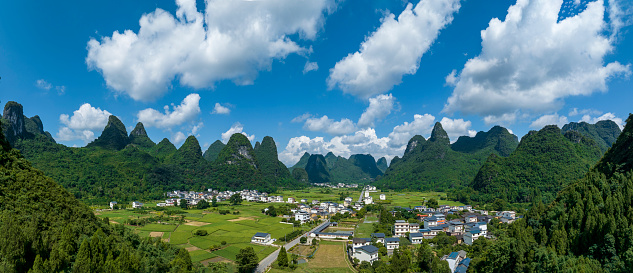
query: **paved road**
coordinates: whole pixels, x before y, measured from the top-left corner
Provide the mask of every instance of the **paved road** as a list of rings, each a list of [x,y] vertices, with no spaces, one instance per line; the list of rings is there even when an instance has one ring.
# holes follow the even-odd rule
[[[260,262],[255,272],[258,273],[265,272],[268,267],[274,262],[275,262],[279,254],[280,249],[278,249]],[[329,220],[326,220],[324,223],[318,226],[301,236],[283,246],[287,249],[287,250],[299,243],[301,237],[305,237],[309,236],[312,232],[326,225],[329,225]]]
[[[364,191],[366,190],[362,190],[358,200],[359,204],[360,203],[364,202],[362,200],[364,196]]]

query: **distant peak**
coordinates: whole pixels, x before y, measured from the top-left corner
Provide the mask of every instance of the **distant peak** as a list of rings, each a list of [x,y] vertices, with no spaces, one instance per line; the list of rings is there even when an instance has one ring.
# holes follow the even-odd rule
[[[447,142],[445,143],[450,143],[450,141],[447,133],[443,128],[440,122],[436,122],[432,131],[431,136],[429,140],[433,142],[438,141]]]
[[[144,127],[143,123],[139,122],[138,122],[135,127],[130,134],[130,136],[147,136],[147,133]]]

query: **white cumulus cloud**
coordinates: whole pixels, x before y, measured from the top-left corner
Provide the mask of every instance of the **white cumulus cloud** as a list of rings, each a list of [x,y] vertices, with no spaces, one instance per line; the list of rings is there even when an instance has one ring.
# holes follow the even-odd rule
[[[79,109],[74,111],[72,116],[65,114],[61,114],[59,118],[60,123],[65,125],[60,128],[56,139],[62,141],[82,140],[87,143],[95,139],[95,131],[100,131],[104,129],[107,124],[110,115],[113,115],[106,110],[101,110],[100,108],[96,108],[87,103],[83,103]]]
[[[605,58],[613,49],[613,40],[605,35],[607,25],[604,20],[605,8],[603,0],[588,3],[585,10],[575,16],[557,21],[563,0],[518,0],[516,4],[509,8],[504,21],[495,18],[490,21],[488,28],[481,32],[482,50],[480,55],[467,61],[462,71],[457,76],[455,87],[444,108],[445,112],[458,112],[483,116],[487,123],[498,121],[509,121],[517,116],[517,111],[525,113],[542,113],[558,109],[563,103],[563,99],[570,96],[589,95],[597,91],[607,92],[606,82],[613,77],[631,74],[630,65],[624,65],[616,61],[605,64]]]
[[[356,127],[353,121],[346,118],[342,119],[338,121],[331,119],[325,114],[322,118],[308,118],[304,124],[304,129],[311,131],[316,131],[325,132],[332,135],[342,135],[351,133],[355,131]]]
[[[305,65],[303,70],[303,74],[305,74],[311,71],[315,71],[319,68],[317,63],[315,62],[311,62],[307,61]]]
[[[227,115],[230,114],[230,108],[226,106],[222,106],[220,103],[216,103],[213,110],[212,114],[223,114]]]
[[[416,113],[412,122],[405,122],[401,125],[395,126],[393,130],[389,135],[390,142],[388,143],[393,147],[400,147],[407,144],[410,139],[414,136],[418,134],[423,135],[429,135],[431,132],[435,122],[435,116],[428,114],[421,115]]]
[[[545,115],[542,116],[537,119],[530,124],[531,128],[539,130],[543,128],[544,126],[549,125],[556,125],[560,128],[562,128],[565,124],[569,123],[568,118],[565,116],[559,116],[556,112],[555,114]]]
[[[180,105],[177,106],[172,103],[171,110],[169,106],[164,106],[164,114],[152,108],[148,108],[140,111],[137,115],[138,121],[149,127],[164,128],[170,128],[192,120],[200,113],[200,109],[199,105],[200,97],[198,94],[193,93],[184,98]]]
[[[48,83],[47,81],[43,79],[40,79],[36,81],[36,86],[41,89],[45,90],[49,90],[53,87],[52,84]]]
[[[375,126],[375,122],[383,119],[390,114],[394,107],[395,99],[391,94],[386,95],[379,95],[373,98],[369,98],[369,105],[367,109],[363,113],[360,118],[358,122],[358,126],[363,127]]]
[[[175,15],[159,8],[152,12],[144,15],[139,20],[140,28],[137,33],[129,29],[122,32],[114,31],[112,35],[104,37],[99,40],[92,38],[88,43],[88,53],[86,60],[88,67],[101,73],[108,87],[120,93],[126,94],[135,100],[150,101],[162,96],[169,88],[172,81],[177,78],[181,85],[197,88],[211,88],[215,82],[228,79],[238,84],[252,84],[260,70],[270,70],[273,59],[282,59],[292,53],[307,54],[312,50],[301,46],[289,37],[295,35],[304,40],[313,40],[323,25],[325,15],[335,11],[336,5],[335,0],[290,0],[258,1],[206,0],[206,9],[203,13],[197,10],[195,0],[176,0],[177,10]]]
[[[462,119],[452,119],[445,117],[439,122],[442,124],[442,128],[446,131],[452,143],[456,141],[460,136],[464,136],[466,135],[472,137],[476,136],[476,131],[470,129],[472,125],[471,121],[465,121]]]
[[[249,140],[249,141],[253,141],[255,137],[254,135],[249,135],[243,131],[244,129],[243,125],[241,123],[237,122],[238,123],[233,124],[230,129],[225,132],[221,134],[222,142],[226,144],[230,139],[233,134],[240,133],[246,136]]]
[[[360,97],[367,98],[387,91],[400,83],[404,75],[415,74],[419,68],[421,56],[427,52],[432,44],[438,36],[441,29],[452,22],[453,14],[459,10],[460,6],[459,0],[422,0],[414,7],[409,2],[404,11],[397,17],[389,12],[381,21],[381,26],[361,43],[360,50],[347,56],[336,64],[331,70],[327,82],[329,89],[337,87],[344,92]]]
[[[173,144],[177,145],[183,142],[187,137],[185,134],[179,131],[174,134],[173,133],[172,140]]]

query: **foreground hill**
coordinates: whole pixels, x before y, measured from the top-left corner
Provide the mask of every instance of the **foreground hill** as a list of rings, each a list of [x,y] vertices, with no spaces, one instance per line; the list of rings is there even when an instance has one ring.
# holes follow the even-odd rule
[[[62,187],[36,169],[16,150],[11,148],[0,131],[0,231],[0,272],[166,272],[181,270],[185,272],[192,269],[191,261],[188,252],[163,243],[160,239],[140,238],[130,230],[120,225],[113,227],[106,222],[97,219],[90,209]]]
[[[633,229],[633,161],[633,115],[630,115],[624,129],[617,140],[597,164],[585,175],[577,181],[567,181],[568,185],[558,194],[554,202],[546,206],[536,200],[524,219],[519,220],[510,226],[505,234],[501,234],[499,240],[489,242],[489,246],[479,259],[471,261],[472,272],[629,272],[633,263],[633,241],[630,234]]]
[[[137,199],[153,199],[162,198],[164,192],[174,190],[204,190],[210,187],[218,189],[242,189],[247,188],[270,191],[280,187],[297,187],[305,183],[293,179],[286,167],[277,160],[276,147],[272,138],[266,137],[256,156],[248,140],[240,134],[233,135],[227,146],[222,144],[216,159],[212,162],[204,158],[198,140],[190,135],[180,148],[176,148],[167,138],[156,144],[148,137],[142,123],[137,123],[135,129],[128,135],[124,124],[116,116],[111,116],[101,135],[95,140],[83,148],[72,148],[56,143],[44,133],[41,126],[35,126],[37,134],[15,128],[30,128],[20,125],[26,120],[13,118],[22,114],[22,106],[14,102],[9,102],[5,108],[9,118],[2,130],[14,135],[14,146],[39,169],[57,181],[77,197],[93,203],[105,203],[113,200],[122,201],[131,201]],[[251,168],[226,163],[233,157],[240,154],[245,148],[251,160],[247,163]]]
[[[368,154],[358,154],[352,155],[347,159],[343,157],[334,155],[331,151],[324,156],[317,154],[311,155],[305,152],[297,164],[290,168],[294,175],[296,169],[305,169],[310,182],[315,183],[323,183],[327,182],[340,183],[350,183],[369,182],[383,174],[378,167],[374,157]],[[302,172],[298,172],[296,177],[300,177]]]
[[[492,155],[481,168],[472,183],[472,187],[475,191],[479,191],[479,196],[473,199],[484,202],[488,202],[498,198],[512,202],[530,202],[529,197],[534,195],[534,190],[539,191],[548,200],[552,200],[553,196],[567,184],[580,178],[598,161],[602,154],[598,145],[591,139],[575,131],[568,131],[563,135],[558,127],[550,124],[539,131],[532,131],[523,137],[518,147],[512,154],[505,158]]]
[[[388,189],[437,190],[445,190],[466,185],[470,183],[490,154],[506,156],[517,147],[517,137],[509,133],[507,129],[497,126],[486,132],[480,132],[474,137],[460,137],[452,146],[447,134],[443,129],[439,121],[434,127],[429,141],[418,135],[413,137],[409,142],[402,158],[395,157],[382,178],[376,184],[379,188]]]

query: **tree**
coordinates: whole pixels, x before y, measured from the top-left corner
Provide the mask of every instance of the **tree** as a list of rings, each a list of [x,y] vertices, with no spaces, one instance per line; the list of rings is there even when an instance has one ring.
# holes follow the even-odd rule
[[[253,248],[253,247],[250,247],[250,246],[239,250],[241,251],[236,255],[239,271],[243,273],[251,273],[258,265],[258,258]]]
[[[237,205],[241,204],[242,200],[242,198],[240,194],[238,193],[234,194],[229,198],[230,203],[233,205]]]
[[[188,251],[182,248],[178,251],[177,255],[171,263],[172,267],[179,269],[180,270],[176,272],[186,272],[192,269],[193,265]]]
[[[307,237],[301,237],[300,239],[300,243],[304,244],[307,243]]]
[[[427,201],[427,207],[434,208],[438,208],[439,206],[438,201],[436,199],[432,198]]]
[[[73,266],[73,272],[75,273],[79,273],[90,272],[91,261],[90,244],[87,238],[85,238],[82,243],[77,254],[74,265]]]
[[[432,251],[427,241],[423,239],[423,241],[418,249],[417,253],[417,257],[416,257],[418,265],[421,271],[429,271],[431,267],[432,257]]]
[[[218,206],[217,201],[217,200],[216,196],[213,196],[212,201],[212,207],[216,207]]]
[[[282,246],[277,259],[277,262],[280,267],[287,267],[288,265],[288,258],[286,250],[284,246]]]
[[[198,210],[199,209],[205,209],[210,207],[208,202],[206,200],[202,200],[198,202],[196,206]]]
[[[411,262],[409,256],[405,253],[399,249],[395,249],[392,256],[391,261],[391,272],[407,272]]]
[[[180,199],[180,208],[184,209],[188,209],[188,201],[185,199]]]

